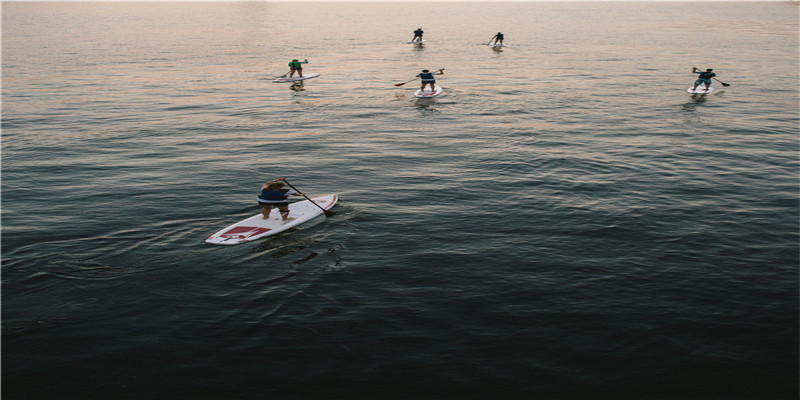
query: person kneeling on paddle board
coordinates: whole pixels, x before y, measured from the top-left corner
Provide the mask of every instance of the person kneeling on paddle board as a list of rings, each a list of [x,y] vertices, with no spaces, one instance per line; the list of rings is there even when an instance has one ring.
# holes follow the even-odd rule
[[[698,68],[694,67],[693,68],[692,72],[699,74],[698,78],[694,83],[692,90],[694,90],[701,84],[705,84],[706,91],[708,91],[711,84],[711,79],[716,76],[716,75],[711,68],[707,69],[706,72],[701,72]]]
[[[287,200],[287,195],[295,195],[302,196],[303,194],[291,189],[284,189],[284,183],[281,178],[265,183],[261,189],[261,193],[258,197],[259,204],[262,208],[261,212],[264,219],[268,219],[272,209],[272,207],[277,207],[283,220],[286,221],[293,219],[289,217],[290,210]]]
[[[431,86],[431,91],[435,91],[435,80],[434,75],[443,75],[443,69],[441,69],[435,73],[428,72],[430,71],[424,68],[421,73],[416,76],[421,78],[421,88],[420,90],[424,91],[427,84]]]
[[[290,72],[289,77],[293,76],[295,72],[299,72],[299,77],[303,77],[301,64],[308,63],[307,59],[300,63],[298,59],[294,59],[288,64],[290,68]]]
[[[412,42],[417,41],[418,38],[421,43],[422,39],[422,36],[424,32],[423,31],[421,27],[414,31],[414,37],[412,38]]]

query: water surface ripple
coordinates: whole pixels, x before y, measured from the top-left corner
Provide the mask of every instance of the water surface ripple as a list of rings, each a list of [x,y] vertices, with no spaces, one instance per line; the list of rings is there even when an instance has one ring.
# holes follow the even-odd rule
[[[794,3],[428,3],[424,6],[396,3],[65,3],[3,2],[2,12],[2,373],[4,398],[112,399],[173,398],[198,399],[528,399],[603,398],[626,399],[794,399],[798,393],[798,9]],[[254,200],[262,182],[283,176],[308,194],[338,193],[337,215],[263,241],[229,247],[205,245],[202,240],[220,228],[259,212]],[[394,87],[424,69],[447,68],[437,82],[446,92],[436,99],[414,99],[415,83]],[[692,66],[715,69],[726,86],[707,96],[688,96]],[[272,83],[292,58],[309,59],[306,71],[322,74],[298,88]],[[484,44],[497,31],[505,32],[507,48],[496,51]],[[428,41],[422,48],[405,44],[420,24]]]

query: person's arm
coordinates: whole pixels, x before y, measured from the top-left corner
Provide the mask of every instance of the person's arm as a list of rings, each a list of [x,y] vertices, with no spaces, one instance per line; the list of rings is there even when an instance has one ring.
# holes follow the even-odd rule
[[[307,64],[308,62],[306,58],[303,62],[299,62],[302,64]]]

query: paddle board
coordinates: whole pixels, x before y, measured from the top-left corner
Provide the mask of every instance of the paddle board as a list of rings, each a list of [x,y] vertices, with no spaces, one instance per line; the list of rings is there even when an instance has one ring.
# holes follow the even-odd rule
[[[428,87],[423,91],[419,89],[414,93],[414,96],[420,98],[431,98],[436,96],[442,93],[443,91],[442,87],[438,86],[437,85],[435,91],[430,91],[432,90]]]
[[[696,94],[706,94],[711,92],[715,90],[716,89],[712,86],[707,89],[709,90],[706,90],[704,85],[701,85],[696,88],[697,89],[693,91],[691,87],[687,89],[688,94],[689,93]]]
[[[320,76],[320,74],[318,73],[313,73],[311,74],[306,74],[302,76],[304,77],[300,77],[296,75],[292,77],[287,77],[289,76],[277,78],[272,82],[276,83],[280,83],[291,82],[300,81],[313,78]]]
[[[492,47],[497,48],[505,47],[507,46],[501,43],[496,43],[498,44],[491,44]]]
[[[338,198],[335,194],[331,194],[311,199],[321,207],[319,207],[306,200],[289,204],[290,213],[288,217],[295,218],[288,221],[283,221],[278,209],[273,207],[269,219],[264,219],[261,213],[229,226],[211,235],[205,242],[210,244],[227,245],[235,245],[271,236],[295,227],[324,213],[321,208],[328,210],[336,204]]]
[[[421,45],[425,43],[426,41],[427,40],[423,39],[420,41],[411,41],[406,43],[411,44]]]

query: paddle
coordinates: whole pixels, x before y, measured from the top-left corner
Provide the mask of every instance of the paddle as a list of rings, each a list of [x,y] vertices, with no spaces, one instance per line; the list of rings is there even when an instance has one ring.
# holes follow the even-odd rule
[[[323,208],[318,204],[316,203],[292,185],[284,178],[280,178],[279,180],[281,180],[285,183],[290,187],[299,193],[304,197],[323,211],[326,216],[331,216],[337,214],[334,212]]]
[[[410,82],[414,81],[419,78],[417,77],[415,77],[415,78],[406,82],[401,83],[397,84],[394,84],[394,86],[401,86]]]
[[[394,86],[401,86],[410,82],[415,81],[415,80],[420,77],[415,77],[415,78],[406,82],[401,83],[397,84],[394,84]],[[437,70],[442,74],[441,72],[444,70],[444,68]]]
[[[722,85],[726,87],[731,86],[730,84],[722,82],[715,78],[711,78],[717,81],[722,84]]]

